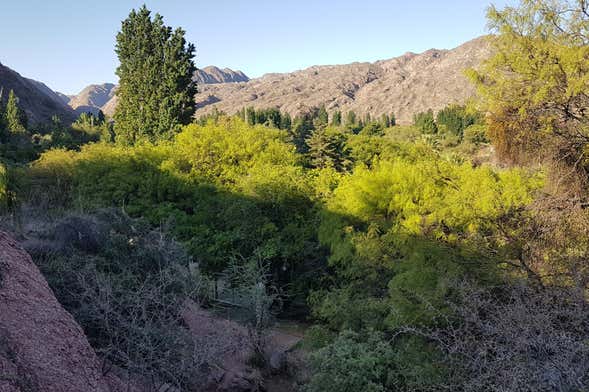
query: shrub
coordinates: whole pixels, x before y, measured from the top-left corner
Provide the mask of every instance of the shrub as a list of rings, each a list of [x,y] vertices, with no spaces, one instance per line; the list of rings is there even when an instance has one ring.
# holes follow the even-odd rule
[[[485,125],[474,124],[470,126],[464,130],[464,140],[473,144],[477,145],[489,142],[487,135],[487,129]]]
[[[153,231],[146,222],[131,219],[124,214],[115,210],[104,210],[92,215],[68,217],[56,225],[54,231],[46,234],[53,244],[65,226],[72,226],[84,233],[93,233],[103,241],[96,247],[89,247],[82,241],[68,242],[63,246],[51,249],[39,249],[32,254],[59,301],[74,317],[84,330],[92,346],[105,361],[105,370],[110,363],[124,368],[154,388],[165,383],[184,390],[197,379],[202,379],[199,358],[201,353],[182,324],[181,313],[185,299],[198,296],[207,284],[191,271],[190,258],[179,244],[175,243],[164,231]]]

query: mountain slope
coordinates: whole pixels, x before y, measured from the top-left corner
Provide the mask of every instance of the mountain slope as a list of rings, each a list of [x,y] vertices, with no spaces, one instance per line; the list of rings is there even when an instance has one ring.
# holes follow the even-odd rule
[[[117,102],[116,91],[117,85],[108,83],[97,85],[91,85],[82,90],[79,94],[71,98],[69,105],[79,113],[84,112],[89,112],[96,113],[101,109],[106,116],[113,117]],[[194,79],[199,85],[227,83],[247,82],[249,79],[242,71],[234,71],[227,68],[221,69],[214,66],[209,66],[195,71]]]
[[[213,66],[209,66],[202,69],[198,69],[195,73],[194,78],[198,84],[210,84],[227,83],[246,82],[250,80],[242,71],[234,71],[228,68],[221,69],[217,67]]]
[[[245,83],[229,84],[210,84],[202,86],[196,97],[198,105],[197,116],[211,111],[214,107],[231,114],[246,106],[261,108],[276,107],[293,115],[324,104],[329,111],[339,110],[346,111],[353,110],[360,114],[369,113],[375,116],[385,113],[394,113],[401,124],[410,122],[414,113],[430,109],[438,110],[452,102],[462,103],[474,94],[474,89],[464,75],[464,70],[478,65],[491,54],[490,44],[484,36],[450,50],[430,50],[421,54],[408,53],[400,57],[371,63],[355,63],[343,65],[314,66],[304,70],[283,74],[268,74]]]
[[[46,123],[50,122],[53,115],[58,115],[65,122],[73,121],[75,117],[73,110],[63,103],[61,96],[53,91],[43,83],[23,77],[16,72],[0,63],[0,91],[2,91],[2,99],[6,100],[10,90],[13,90],[18,98],[20,107],[25,111],[31,124]]]
[[[111,83],[105,83],[103,84],[97,84],[88,86],[85,88],[78,94],[73,97],[69,100],[69,106],[78,113],[89,112],[96,114],[114,96],[117,87]]]

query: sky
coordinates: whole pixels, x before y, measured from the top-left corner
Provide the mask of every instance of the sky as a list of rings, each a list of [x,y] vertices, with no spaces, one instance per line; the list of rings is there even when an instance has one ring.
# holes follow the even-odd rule
[[[68,94],[75,94],[91,83],[116,82],[115,70],[118,63],[114,50],[116,32],[131,10],[145,3],[149,9],[162,15],[166,24],[186,30],[186,38],[196,45],[196,65],[201,68],[210,65],[242,70],[250,77],[257,77],[270,72],[288,72],[314,65],[350,63],[356,61],[373,61],[395,57],[410,51],[418,53],[431,48],[449,49],[487,33],[485,13],[490,3],[502,8],[511,1],[505,0],[207,0],[0,0],[0,62],[23,75],[43,82],[53,89]]]

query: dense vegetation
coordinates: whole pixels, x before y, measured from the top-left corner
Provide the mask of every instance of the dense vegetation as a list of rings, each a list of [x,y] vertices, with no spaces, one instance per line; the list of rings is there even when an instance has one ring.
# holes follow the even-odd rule
[[[74,244],[75,252],[39,250],[37,259],[62,303],[70,310],[88,334],[94,347],[114,363],[141,374],[185,388],[198,370],[191,366],[185,337],[179,332],[177,314],[182,298],[208,300],[201,287],[236,270],[248,284],[237,288],[256,311],[281,304],[278,314],[311,321],[303,347],[310,352],[312,376],[304,388],[309,391],[527,391],[550,390],[583,391],[589,387],[589,290],[589,219],[586,196],[589,178],[585,156],[589,141],[587,95],[589,9],[585,1],[522,1],[521,6],[489,11],[496,54],[478,71],[470,74],[480,93],[476,102],[415,114],[413,126],[399,126],[391,114],[374,119],[368,114],[329,112],[322,105],[294,118],[276,109],[245,108],[232,116],[216,112],[181,127],[191,109],[180,102],[192,85],[150,92],[155,104],[145,118],[138,117],[129,87],[114,130],[100,117],[83,115],[66,135],[77,129],[95,140],[69,139],[53,131],[51,143],[33,163],[0,171],[0,203],[13,209],[32,205],[59,215],[69,211],[101,211],[89,217],[66,218],[90,221],[99,240],[90,248]],[[133,29],[148,29],[177,52],[186,70],[191,69],[192,47],[184,42],[181,30],[174,34],[144,8],[125,21],[118,41],[121,64],[136,55],[124,52],[124,45],[148,45],[133,39]],[[129,314],[156,298],[150,325],[129,323]],[[503,162],[500,166],[483,156],[491,142]],[[116,326],[102,324],[105,310],[120,316]],[[158,96],[174,90],[170,111],[162,115],[168,101]],[[159,348],[167,354],[159,363],[154,352]],[[2,109],[13,123],[15,110]],[[174,354],[182,366],[169,366]],[[138,73],[128,82],[142,84]],[[114,304],[112,310],[99,307],[105,302]]]

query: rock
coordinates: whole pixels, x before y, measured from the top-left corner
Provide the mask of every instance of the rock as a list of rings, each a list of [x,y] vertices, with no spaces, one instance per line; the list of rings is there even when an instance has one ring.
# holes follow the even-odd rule
[[[27,253],[6,233],[0,231],[0,392],[32,391],[55,392],[77,391],[92,392],[109,392],[113,391],[103,377],[99,360],[89,344],[81,328],[57,301],[46,281]]]

